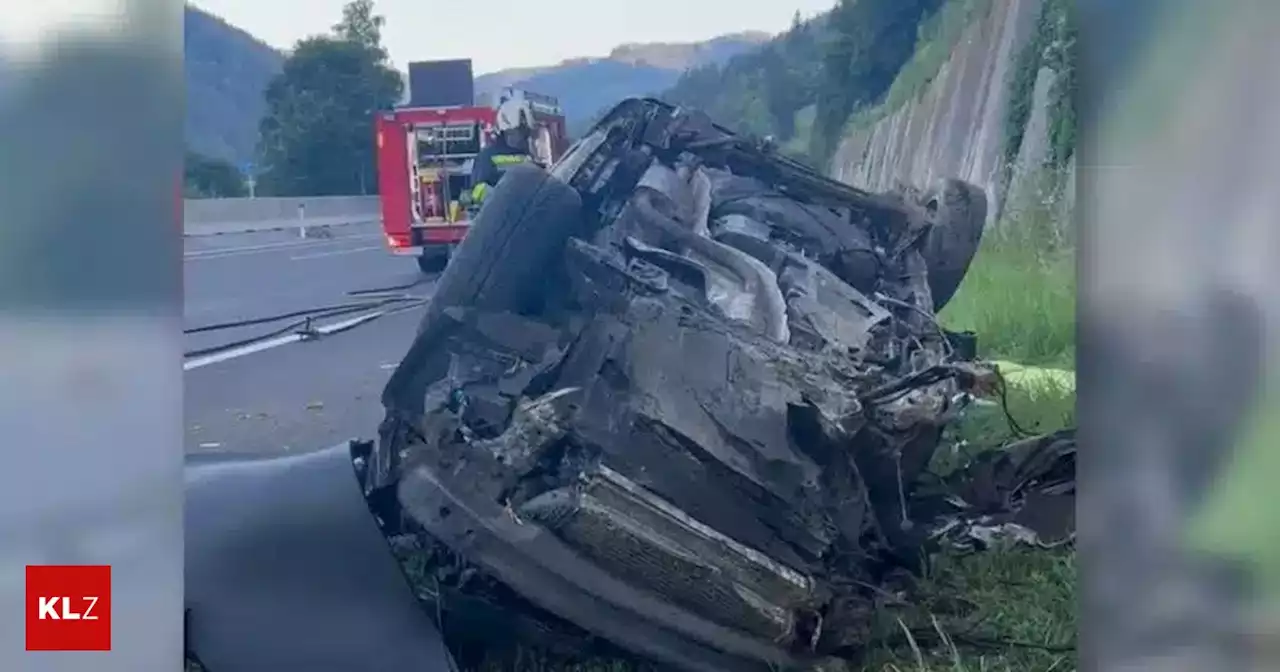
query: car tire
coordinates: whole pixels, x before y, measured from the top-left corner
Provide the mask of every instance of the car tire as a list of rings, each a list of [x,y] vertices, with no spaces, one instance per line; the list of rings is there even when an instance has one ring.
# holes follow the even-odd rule
[[[425,274],[437,274],[442,272],[446,268],[450,258],[450,253],[448,248],[441,249],[431,249],[428,253],[426,250],[422,255],[417,258],[417,263],[421,272]]]
[[[472,223],[465,238],[455,249],[447,266],[438,281],[432,301],[423,322],[423,327],[446,307],[463,306],[489,311],[523,312],[543,294],[543,281],[561,258],[565,242],[581,229],[583,218],[582,200],[576,191],[541,168],[525,164],[511,167],[488,196]]]
[[[925,210],[933,225],[926,241],[923,253],[928,269],[928,279],[935,311],[940,311],[954,296],[977,253],[985,227],[988,207],[986,195],[982,189],[965,181],[954,179],[946,179],[938,182],[926,195],[923,200]]]
[[[548,270],[562,266],[563,250],[568,239],[581,231],[584,223],[582,200],[577,191],[539,167],[526,164],[510,167],[489,195],[471,223],[466,237],[455,249],[447,266],[436,282],[435,292],[420,322],[414,341],[382,392],[384,407],[408,413],[421,412],[424,391],[440,376],[437,339],[444,311],[451,307],[464,307],[493,312],[528,312],[545,294],[546,282],[556,275]]]

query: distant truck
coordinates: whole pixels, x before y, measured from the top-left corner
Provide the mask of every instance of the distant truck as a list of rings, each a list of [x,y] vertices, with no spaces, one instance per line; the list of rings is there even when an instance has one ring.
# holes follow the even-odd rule
[[[495,138],[496,106],[477,105],[470,59],[410,63],[408,103],[392,110],[378,113],[375,119],[377,168],[383,228],[387,244],[394,254],[416,256],[423,273],[443,270],[453,249],[464,237],[476,208],[470,203],[472,163],[477,154]],[[550,166],[569,146],[563,111],[555,98],[509,87],[500,93],[498,106],[517,106],[531,129],[530,152],[536,162]]]

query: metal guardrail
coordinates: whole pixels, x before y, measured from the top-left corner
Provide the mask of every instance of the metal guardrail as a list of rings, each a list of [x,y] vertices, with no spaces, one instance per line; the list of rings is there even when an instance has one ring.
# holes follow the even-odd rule
[[[307,228],[378,222],[381,218],[378,196],[333,196],[335,197],[189,199],[184,201],[184,235],[196,236],[292,229],[306,230]]]

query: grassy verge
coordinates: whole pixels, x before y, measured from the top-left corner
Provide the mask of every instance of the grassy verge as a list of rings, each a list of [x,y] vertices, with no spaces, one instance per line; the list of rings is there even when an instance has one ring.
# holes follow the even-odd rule
[[[889,644],[875,647],[862,669],[870,670],[932,672],[1075,670],[1078,662],[1074,651],[1076,563],[1074,550],[1037,550],[1024,547],[1010,547],[959,557],[941,557],[907,605],[887,613],[881,627]],[[940,316],[949,329],[976,331],[982,357],[1073,370],[1075,350],[1075,270],[1073,242],[1062,231],[1052,202],[1041,199],[1010,209],[1010,214],[989,232],[960,290]],[[1006,407],[975,408],[955,429],[946,449],[938,454],[934,468],[942,471],[962,462],[969,452],[1009,443],[1020,431],[1040,433],[1075,425],[1075,386],[1043,378],[1011,387]]]
[[[856,669],[892,672],[1040,672],[1077,669],[1075,648],[1077,567],[1074,549],[1043,550],[1011,545],[970,554],[938,556],[915,590],[898,605],[884,610],[877,621],[872,647]],[[944,450],[936,456],[932,469],[941,473],[961,465],[969,454],[1008,443],[1020,436],[1009,420],[1010,416],[1025,432],[1048,432],[1075,425],[1075,396],[1072,388],[1046,381],[1010,388],[1007,407],[977,407],[953,430]]]
[[[941,313],[940,318],[948,328],[959,331],[969,330],[978,334],[980,353],[985,358],[1010,360],[1018,363],[1072,369],[1075,356],[1075,305],[1076,285],[1074,243],[1061,225],[1053,197],[1061,180],[1054,175],[1035,178],[1034,183],[1046,185],[1044,189],[1035,189],[1035,196],[1024,197],[1011,204],[1005,217],[987,230],[981,247],[956,295]]]
[[[1075,669],[1077,665],[1074,648],[1076,563],[1073,552],[1032,550],[1024,547],[1009,547],[961,557],[940,557],[921,583],[919,592],[927,597],[884,612],[877,626],[883,642],[872,648],[860,667],[865,670],[932,672],[1025,672]]]

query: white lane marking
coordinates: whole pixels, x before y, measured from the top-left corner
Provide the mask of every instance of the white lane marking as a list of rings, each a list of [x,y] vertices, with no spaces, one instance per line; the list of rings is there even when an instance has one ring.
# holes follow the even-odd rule
[[[376,237],[377,236],[351,236],[353,237],[333,240],[274,243],[232,248],[192,251],[194,252],[184,253],[184,261],[189,260],[215,259],[292,250],[321,248],[329,246],[346,244]]]
[[[184,258],[210,256],[214,255],[243,253],[266,250],[289,248],[314,247],[320,245],[341,242],[341,240],[327,239],[329,240],[293,241],[288,241],[232,247],[203,249],[184,252]]]
[[[347,243],[347,242],[380,238],[380,234],[362,234],[332,239],[267,243],[256,245],[236,247],[200,250],[185,252],[183,256],[184,260],[189,260],[217,258],[250,254],[257,254],[285,249],[306,249]]]
[[[320,258],[363,252],[374,250],[382,250],[383,246],[367,246],[355,248],[334,250],[325,251],[289,257],[291,261],[296,261]]]
[[[288,334],[193,358],[182,363],[184,372],[282,346],[302,341],[305,337],[301,333]],[[315,332],[323,336],[347,329],[384,315],[387,311],[383,310],[364,314],[345,320],[315,328]]]

